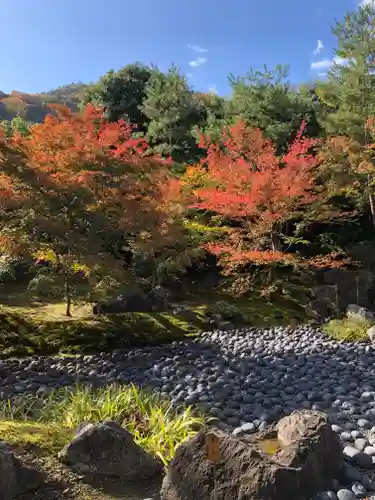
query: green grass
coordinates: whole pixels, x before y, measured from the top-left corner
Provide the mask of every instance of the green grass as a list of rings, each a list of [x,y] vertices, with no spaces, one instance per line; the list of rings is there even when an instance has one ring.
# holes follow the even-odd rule
[[[197,290],[192,293],[186,294],[180,304],[188,309],[189,315],[174,315],[168,312],[154,313],[130,313],[105,316],[94,316],[89,305],[81,302],[73,308],[73,315],[70,319],[64,316],[65,306],[61,300],[37,299],[23,290],[8,290],[4,289],[0,295],[0,355],[4,357],[37,354],[45,355],[87,353],[112,350],[116,348],[131,346],[157,345],[198,335],[212,328],[205,315],[207,311],[221,314],[224,319],[233,323],[235,327],[252,326],[271,326],[303,321],[303,310],[298,304],[290,300],[280,300],[276,303],[259,297],[237,299],[218,291]]]
[[[169,403],[150,392],[138,389],[134,386],[118,386],[114,385],[98,390],[92,390],[86,387],[78,387],[73,390],[67,388],[52,393],[44,397],[23,396],[11,401],[0,401],[0,438],[15,445],[36,448],[40,451],[57,453],[71,438],[76,427],[83,422],[97,422],[105,420],[116,420],[133,435],[136,443],[146,450],[159,457],[166,466],[173,457],[176,449],[183,441],[192,436],[205,424],[204,415],[194,413],[190,407],[173,410]]]
[[[324,324],[323,330],[331,337],[336,340],[349,341],[368,341],[367,331],[373,324],[372,322],[358,320],[347,318],[341,319],[334,319],[330,321],[325,325]]]
[[[87,307],[80,307],[78,311],[74,311],[72,319],[64,317],[64,303],[56,303],[40,306],[18,306],[4,305],[0,307],[0,355],[5,356],[21,356],[33,354],[48,354],[104,351],[129,345],[139,346],[165,343],[175,340],[180,340],[187,336],[195,335],[207,328],[207,324],[202,316],[202,311],[192,309],[193,319],[188,321],[182,317],[166,313],[130,313],[97,317],[93,316]]]

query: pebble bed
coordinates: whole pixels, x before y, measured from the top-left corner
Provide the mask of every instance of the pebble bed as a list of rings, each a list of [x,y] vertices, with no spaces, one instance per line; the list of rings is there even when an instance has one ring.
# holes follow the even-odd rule
[[[333,482],[331,490],[320,494],[316,499],[351,500],[358,498],[374,498],[375,484],[370,470],[375,467],[375,374],[373,370],[375,359],[375,346],[367,343],[342,343],[331,340],[323,333],[309,326],[292,329],[283,327],[210,332],[203,334],[199,341],[175,343],[165,346],[101,353],[96,355],[58,358],[34,356],[22,359],[9,359],[0,361],[0,399],[28,392],[41,394],[53,388],[84,382],[98,387],[109,383],[134,383],[158,391],[175,405],[190,404],[209,412],[238,435],[262,430],[284,415],[301,408],[324,411],[330,415],[333,430],[339,434],[343,445],[343,460],[342,476]]]

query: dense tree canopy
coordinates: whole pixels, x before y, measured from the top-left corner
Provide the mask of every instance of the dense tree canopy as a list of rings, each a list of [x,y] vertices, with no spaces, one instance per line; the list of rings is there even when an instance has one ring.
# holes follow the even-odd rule
[[[345,254],[340,238],[332,229],[339,219],[365,227],[371,219],[375,229],[375,132],[375,45],[374,38],[375,6],[369,5],[350,14],[332,29],[338,41],[335,62],[326,80],[296,86],[289,83],[287,69],[279,66],[272,70],[250,70],[244,77],[229,76],[232,92],[228,97],[194,91],[176,66],[163,73],[158,68],[137,63],[130,64],[117,71],[110,71],[94,85],[73,84],[50,93],[27,97],[19,93],[0,96],[0,114],[4,131],[0,139],[2,248],[16,241],[39,252],[45,249],[52,251],[68,275],[73,264],[80,263],[90,270],[110,263],[113,269],[132,268],[138,276],[147,268],[164,276],[172,269],[182,270],[207,252],[221,259],[221,264],[235,262],[260,264],[286,262],[310,265],[312,256],[322,263],[321,254]],[[38,102],[45,106],[57,99],[64,101],[67,107],[56,107],[37,120],[29,120],[28,108]],[[321,244],[314,228],[317,223],[331,244]],[[374,241],[374,232],[366,232],[360,238]],[[311,248],[309,260],[305,257],[307,247]],[[323,264],[330,265],[328,255]]]

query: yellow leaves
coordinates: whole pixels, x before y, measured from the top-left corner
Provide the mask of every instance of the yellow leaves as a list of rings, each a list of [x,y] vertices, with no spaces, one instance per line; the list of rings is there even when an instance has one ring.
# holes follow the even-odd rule
[[[227,228],[223,227],[208,226],[208,225],[201,224],[195,221],[184,219],[182,222],[184,227],[189,230],[193,230],[199,232],[203,234],[213,234],[211,233],[219,234],[223,234],[227,232]]]
[[[71,270],[72,270],[74,274],[79,274],[85,277],[88,277],[90,273],[90,271],[89,267],[83,264],[77,262],[73,262],[71,266]]]
[[[58,258],[56,254],[52,249],[47,247],[44,247],[39,249],[32,253],[33,259],[34,257],[36,261],[45,261],[49,262],[54,265],[58,265]]]
[[[195,189],[204,186],[208,179],[207,172],[200,166],[189,166],[181,179],[181,184],[190,188]]]

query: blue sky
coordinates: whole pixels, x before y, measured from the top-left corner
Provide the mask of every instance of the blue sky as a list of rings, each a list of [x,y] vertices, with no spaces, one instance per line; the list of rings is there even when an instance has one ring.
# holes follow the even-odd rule
[[[260,68],[266,63],[270,68],[279,63],[290,65],[290,78],[293,83],[312,80],[320,73],[324,73],[332,60],[335,43],[330,28],[336,18],[341,20],[347,12],[357,8],[360,0],[106,0],[0,0],[0,91],[18,90],[29,92],[47,91],[60,85],[80,81],[89,83],[95,81],[109,69],[117,69],[136,60],[146,63],[154,63],[164,71],[174,62],[188,78],[193,87],[200,90],[216,89],[222,96],[229,92],[227,74],[244,75],[249,67]]]

